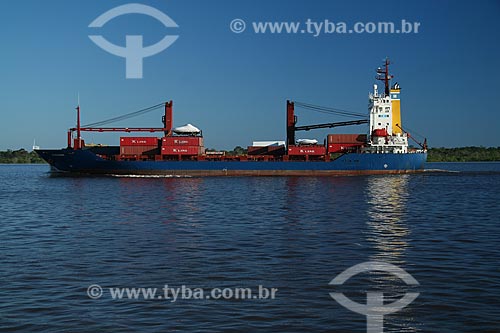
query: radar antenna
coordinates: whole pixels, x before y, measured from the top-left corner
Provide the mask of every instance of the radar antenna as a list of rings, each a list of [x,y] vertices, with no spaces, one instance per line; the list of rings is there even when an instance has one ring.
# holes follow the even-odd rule
[[[383,68],[377,68],[376,72],[377,74],[376,79],[379,80],[384,81],[385,85],[385,96],[388,96],[390,92],[390,86],[389,82],[394,76],[389,74],[389,67],[390,63],[389,58],[386,58],[384,63]]]

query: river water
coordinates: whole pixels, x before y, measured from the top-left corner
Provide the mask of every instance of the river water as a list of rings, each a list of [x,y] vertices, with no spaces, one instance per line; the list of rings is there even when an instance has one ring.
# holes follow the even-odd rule
[[[399,300],[407,293],[419,293],[413,302],[400,310],[383,316],[384,332],[500,332],[500,221],[500,163],[429,163],[425,174],[341,177],[215,178],[51,177],[47,165],[0,165],[0,332],[171,332],[175,331],[224,332],[366,332],[367,317],[346,308],[332,298],[329,293],[341,293],[356,303],[366,304],[369,293],[383,293],[386,304]],[[411,285],[389,272],[361,272],[339,285],[329,285],[332,279],[352,266],[374,261],[395,265],[405,271],[419,283]],[[149,288],[155,295],[128,295],[126,290],[118,288]],[[235,288],[249,288],[253,297],[235,297]],[[124,291],[121,299],[115,292]]]

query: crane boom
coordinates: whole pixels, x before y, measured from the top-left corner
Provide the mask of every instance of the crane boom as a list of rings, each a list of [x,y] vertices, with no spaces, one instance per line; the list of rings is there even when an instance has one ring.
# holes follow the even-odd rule
[[[298,126],[294,127],[295,131],[308,131],[314,129],[329,128],[345,126],[356,125],[365,124],[369,122],[368,120],[355,120],[351,121],[337,122],[311,125]]]

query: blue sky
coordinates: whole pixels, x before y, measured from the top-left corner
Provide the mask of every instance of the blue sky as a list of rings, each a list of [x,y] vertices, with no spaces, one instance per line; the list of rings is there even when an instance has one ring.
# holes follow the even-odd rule
[[[455,1],[268,1],[257,0],[225,1],[162,0],[137,2],[152,6],[164,12],[178,24],[180,28],[167,28],[153,18],[143,15],[125,15],[114,19],[98,30],[87,26],[105,11],[129,1],[93,1],[20,0],[0,2],[1,47],[0,78],[0,150],[30,148],[34,138],[42,148],[58,148],[66,145],[66,129],[75,125],[75,108],[80,93],[83,123],[95,122],[169,100],[174,100],[174,125],[179,126],[190,122],[203,130],[206,146],[225,149],[250,145],[253,140],[285,139],[285,108],[287,99],[367,113],[367,96],[374,82],[375,70],[387,55],[393,62],[392,71],[402,88],[402,117],[404,126],[427,137],[431,146],[500,146],[500,108],[496,99],[500,86],[500,1],[461,2]],[[345,22],[349,25],[359,22],[393,21],[398,23],[403,19],[421,23],[419,34],[323,34],[317,37],[306,34],[255,34],[251,28],[251,21],[304,22],[308,19],[319,21]],[[125,59],[111,55],[98,47],[87,37],[91,34],[100,34],[114,44],[125,45],[125,35],[144,35],[144,45],[154,44],[167,34],[179,35],[178,40],[163,52],[144,60],[144,79],[125,79]],[[300,125],[347,120],[343,118],[297,110]],[[119,123],[115,126],[161,126],[161,112]],[[86,142],[118,144],[118,134],[85,134]],[[235,17],[247,21],[247,30],[240,34],[233,33],[228,26]],[[321,139],[332,130],[305,133],[297,136]],[[334,132],[365,133],[365,126],[338,129]]]

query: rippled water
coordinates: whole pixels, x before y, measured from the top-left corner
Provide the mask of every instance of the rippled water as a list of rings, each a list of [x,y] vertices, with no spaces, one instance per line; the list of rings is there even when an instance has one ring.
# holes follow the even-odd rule
[[[431,172],[419,175],[313,178],[129,178],[119,177],[81,178],[49,177],[46,165],[0,165],[0,330],[35,332],[124,332],[133,331],[156,332],[183,331],[212,332],[365,332],[366,317],[344,308],[330,297],[329,292],[342,292],[357,303],[366,303],[367,291],[385,292],[387,303],[399,299],[407,292],[419,292],[419,297],[405,309],[384,317],[385,332],[500,332],[500,225],[499,221],[500,163],[435,164],[427,168],[459,172]],[[116,287],[162,288],[166,284],[173,287],[208,288],[258,287],[279,288],[275,299],[259,300],[159,300],[130,299],[113,300],[107,288]],[[398,278],[386,273],[361,273],[337,288],[328,284],[334,277],[352,265],[375,260],[394,264],[406,270],[419,282],[420,286],[407,286]],[[87,286],[97,283],[105,289],[102,297],[94,300],[87,295]]]

